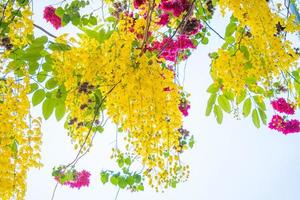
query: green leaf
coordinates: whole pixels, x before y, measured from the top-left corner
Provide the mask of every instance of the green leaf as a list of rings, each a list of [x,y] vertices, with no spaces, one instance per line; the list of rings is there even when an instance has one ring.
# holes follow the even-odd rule
[[[63,26],[67,25],[70,21],[71,19],[70,15],[66,14],[63,14],[62,19],[62,24]]]
[[[43,103],[42,107],[42,111],[43,115],[46,120],[50,117],[54,110],[55,102],[52,98],[46,98],[46,99]]]
[[[222,95],[218,97],[218,103],[225,112],[230,113],[231,111],[231,106],[229,100],[224,96]]]
[[[252,105],[251,100],[250,98],[247,98],[244,103],[243,108],[243,116],[246,117],[250,114],[251,109]]]
[[[11,145],[11,149],[14,154],[17,154],[18,150],[18,143],[16,139],[14,139],[12,144]]]
[[[31,45],[34,46],[39,47],[43,47],[44,44],[48,42],[48,38],[46,36],[42,36],[40,37],[39,37],[34,40]]]
[[[124,164],[124,160],[122,159],[118,159],[117,162],[118,162],[118,166],[121,168],[122,168]]]
[[[217,95],[216,94],[212,94],[208,100],[207,105],[206,111],[205,115],[208,116],[209,116],[212,110],[213,106],[215,103]]]
[[[45,87],[48,89],[52,89],[56,87],[57,85],[57,81],[53,78],[51,78],[46,82]]]
[[[128,175],[127,180],[128,185],[133,185],[135,181],[134,182],[134,177],[133,176],[129,176]]]
[[[65,113],[65,105],[63,103],[59,103],[61,104],[56,105],[55,114],[56,120],[59,121],[64,117]]]
[[[48,62],[46,62],[42,65],[42,69],[47,72],[51,72],[52,70],[52,64]]]
[[[193,148],[195,142],[194,137],[193,135],[190,140],[188,145],[189,145],[190,148]]]
[[[113,175],[112,177],[111,175],[110,182],[114,185],[118,185],[118,182],[119,180],[117,175]]]
[[[42,89],[38,89],[40,90],[36,90],[32,97],[32,102],[33,106],[35,106],[41,103],[45,97],[45,91]]]
[[[216,52],[212,52],[214,53],[209,53],[209,57],[213,59],[217,59],[218,57],[218,53]]]
[[[206,37],[203,37],[201,41],[202,44],[207,45],[209,41],[210,40]]]
[[[252,120],[254,124],[257,128],[260,128],[260,122],[257,110],[255,108],[252,112]]]
[[[214,113],[217,120],[218,124],[221,124],[223,120],[223,113],[221,109],[218,105],[215,105],[214,108]]]
[[[124,160],[126,165],[131,165],[131,161],[130,157],[128,157]]]
[[[144,186],[141,184],[137,187],[138,191],[144,191]]]
[[[232,22],[228,24],[226,28],[225,35],[225,37],[229,37],[230,36],[235,32],[237,27],[236,23],[232,23]]]
[[[92,25],[97,25],[97,18],[93,16],[92,15],[89,19],[89,23]]]
[[[266,110],[266,106],[263,100],[260,99],[259,96],[254,96],[253,98],[256,104],[264,111]]]
[[[220,88],[219,84],[214,83],[212,84],[211,84],[207,90],[208,93],[217,93],[218,92]]]
[[[135,183],[140,183],[141,181],[141,176],[138,174],[136,174],[133,176],[134,178]]]
[[[78,13],[74,14],[76,15],[72,15],[71,20],[73,25],[76,26],[80,24],[80,14]]]
[[[37,78],[38,82],[42,83],[46,78],[47,76],[47,72],[41,71],[43,72],[38,73]]]
[[[247,69],[245,70],[250,69],[253,67],[253,66],[251,62],[247,62],[246,64],[245,62],[244,69]]]
[[[223,93],[223,94],[228,100],[233,101],[234,100],[234,96],[233,92],[232,92],[228,90],[224,90]]]
[[[240,51],[245,55],[243,56],[247,59],[249,59],[249,55],[250,55],[248,50],[247,47],[242,45],[241,47],[240,45]]]
[[[64,11],[62,7],[58,7],[57,9],[56,7],[55,14],[61,18],[63,17],[64,13]]]
[[[103,184],[107,183],[109,178],[109,174],[105,172],[101,172],[100,177],[101,175],[101,181]]]
[[[262,109],[258,108],[259,114],[260,117],[264,125],[268,124],[267,123],[267,118],[266,114]]]
[[[244,89],[236,98],[236,104],[238,105],[245,99],[246,95],[246,91]]]
[[[122,176],[121,175],[118,179],[118,186],[122,189],[124,189],[127,185],[127,179]]]
[[[57,43],[51,43],[48,48],[53,51],[66,51],[70,49],[70,46],[66,45],[67,44]]]
[[[39,88],[37,83],[31,83],[30,85],[30,89],[31,89],[29,93],[31,93],[35,91]]]

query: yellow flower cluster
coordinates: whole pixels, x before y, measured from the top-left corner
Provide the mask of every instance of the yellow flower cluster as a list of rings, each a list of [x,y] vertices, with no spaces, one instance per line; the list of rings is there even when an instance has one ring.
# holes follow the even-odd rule
[[[32,13],[29,6],[22,8],[21,13],[21,17],[16,16],[11,14],[13,9],[12,5],[8,4],[8,6],[5,11],[4,20],[8,25],[9,30],[8,35],[9,38],[11,43],[14,47],[20,48],[30,43],[30,36],[32,36],[33,30],[34,28],[33,23],[31,19],[32,15]]]
[[[30,168],[35,167],[41,167],[40,161],[40,146],[41,144],[40,119],[32,119],[29,113],[29,108],[30,106],[27,95],[29,86],[29,80],[27,76],[24,82],[17,82],[11,78],[0,80],[0,155],[1,153],[0,162],[0,196],[2,200],[16,199],[21,200],[25,198],[27,173]]]
[[[221,81],[225,89],[232,89],[234,93],[238,93],[243,90],[247,86],[260,84],[266,88],[270,86],[272,80],[278,77],[282,71],[290,70],[290,69],[295,66],[298,57],[292,49],[291,41],[285,40],[285,35],[280,33],[280,29],[283,27],[288,27],[291,32],[299,29],[290,18],[286,20],[274,13],[272,13],[268,5],[267,1],[255,0],[251,1],[245,0],[220,0],[219,3],[222,9],[228,8],[233,12],[233,16],[238,19],[238,23],[237,30],[235,34],[236,50],[222,48],[218,50],[218,58],[212,61],[212,77],[217,81]]]
[[[173,72],[161,66],[162,60],[157,60],[156,55],[148,54],[143,54],[136,44],[136,35],[128,30],[133,26],[133,21],[125,19],[121,20],[118,27],[118,31],[113,32],[109,39],[101,43],[94,39],[83,36],[78,47],[71,48],[71,50],[63,52],[54,52],[53,57],[55,61],[54,68],[57,79],[64,84],[68,92],[67,101],[66,105],[70,111],[71,118],[77,118],[78,122],[82,120],[87,121],[91,121],[95,112],[85,112],[80,106],[89,102],[96,108],[94,96],[98,89],[106,100],[105,105],[108,115],[112,120],[116,124],[128,133],[127,142],[127,150],[134,149],[133,153],[140,157],[143,165],[145,166],[144,175],[148,177],[150,185],[154,187],[159,186],[167,187],[173,182],[179,182],[188,177],[188,167],[180,164],[178,154],[182,147],[179,144],[180,133],[178,130],[182,125],[182,115],[178,107],[180,100],[180,87],[173,82],[174,76]],[[86,130],[70,129],[70,136],[81,145],[86,135]],[[146,20],[135,22],[135,29],[142,27]],[[85,87],[86,91],[82,92]],[[81,87],[85,84],[84,88]]]

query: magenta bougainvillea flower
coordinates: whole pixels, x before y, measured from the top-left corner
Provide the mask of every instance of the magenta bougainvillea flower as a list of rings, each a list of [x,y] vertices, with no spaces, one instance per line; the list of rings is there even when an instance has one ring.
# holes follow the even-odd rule
[[[80,189],[81,187],[86,186],[86,187],[89,186],[90,181],[89,179],[91,174],[88,171],[84,170],[80,172],[77,172],[76,177],[76,179],[72,181],[68,181],[64,183],[64,185],[68,185],[72,188],[76,188]]]
[[[145,3],[146,0],[134,0],[134,2],[133,3],[135,8],[137,9],[138,8]]]
[[[274,115],[271,120],[271,121],[268,125],[269,128],[275,130],[280,131],[278,132],[283,132],[285,128],[285,124],[284,120],[281,116],[277,115]]]
[[[183,12],[188,10],[190,6],[190,4],[188,0],[162,0],[160,6],[159,6],[161,10],[163,10],[165,12],[169,12],[173,14],[174,16],[179,17]]]
[[[54,27],[56,29],[60,28],[62,26],[61,23],[61,18],[56,15],[55,12],[55,8],[51,6],[47,6],[46,8],[45,6],[44,13],[44,19],[46,19],[46,21],[51,23]]]
[[[182,99],[179,105],[179,109],[183,115],[183,116],[187,117],[185,116],[188,116],[189,112],[188,114],[188,110],[190,109],[190,104],[185,100],[187,99],[183,99],[183,101]]]
[[[289,120],[283,120],[285,119],[278,115],[274,115],[272,118],[271,122],[268,125],[269,128],[275,130],[276,130],[283,133],[283,134],[288,135],[286,134],[296,133],[300,132],[300,123],[299,121],[295,119]]]
[[[168,24],[169,20],[169,14],[165,13],[161,15],[160,16],[160,22],[159,20],[158,24],[164,26]]]
[[[296,133],[300,132],[300,122],[298,120],[294,119],[292,120],[290,120],[286,121],[285,126],[285,128],[283,132],[285,134]]]
[[[148,50],[153,51],[158,51],[158,52],[162,51],[160,55],[160,57],[161,57],[169,61],[175,62],[177,58],[180,54],[183,51],[189,49],[195,49],[196,47],[192,42],[190,38],[186,35],[184,34],[180,34],[177,39],[173,39],[169,37],[165,37],[161,42],[155,41],[153,42],[151,47],[148,48]]]
[[[295,113],[295,110],[293,105],[287,102],[286,101],[284,98],[279,98],[271,102],[272,107],[277,111],[281,113],[289,114],[291,115]]]

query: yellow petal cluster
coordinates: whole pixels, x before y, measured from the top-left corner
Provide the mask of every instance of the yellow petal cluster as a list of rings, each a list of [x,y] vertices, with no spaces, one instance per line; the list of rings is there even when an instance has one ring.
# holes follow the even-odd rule
[[[233,92],[238,93],[245,88],[245,86],[260,84],[266,88],[270,87],[273,79],[279,77],[280,73],[291,69],[296,66],[296,62],[299,58],[293,50],[291,42],[285,39],[285,35],[277,34],[278,30],[277,29],[279,24],[284,27],[288,27],[289,31],[293,32],[299,28],[290,18],[286,20],[275,13],[272,13],[267,2],[268,1],[255,0],[251,1],[245,0],[220,0],[219,4],[223,9],[228,8],[233,12],[233,16],[238,19],[238,30],[244,30],[242,31],[237,31],[234,37],[236,42],[237,50],[234,51],[221,48],[218,51],[218,58],[212,62],[212,77],[216,80],[220,81],[225,89],[232,89]]]
[[[40,119],[33,119],[29,114],[29,108],[30,106],[27,95],[29,86],[29,79],[26,77],[24,82],[18,82],[11,78],[9,78],[0,80],[0,155],[1,153],[0,162],[0,196],[2,200],[16,199],[21,200],[25,198],[27,173],[30,168],[41,167],[40,160],[40,148],[41,142]]]
[[[8,4],[8,6],[5,11],[4,14],[4,22],[8,23],[9,33],[8,31],[8,36],[12,45],[15,47],[20,48],[30,43],[30,36],[32,36],[33,30],[34,28],[32,20],[32,13],[29,6],[26,7],[21,9],[21,17],[12,15],[12,13],[11,13],[13,9],[12,5]]]
[[[92,120],[94,112],[85,112],[81,105],[85,104],[92,105],[91,108],[95,108],[95,93],[99,90],[102,95],[102,98],[106,98],[105,105],[108,116],[120,127],[128,133],[127,142],[127,150],[132,152],[138,156],[145,167],[143,172],[148,178],[150,185],[154,187],[161,186],[166,187],[170,185],[172,181],[178,182],[184,180],[188,175],[188,167],[183,165],[179,161],[179,157],[178,153],[181,149],[179,142],[180,134],[178,130],[182,125],[182,115],[178,107],[180,100],[180,87],[174,83],[174,73],[168,69],[161,66],[162,61],[157,59],[155,55],[142,53],[141,49],[136,46],[136,35],[129,31],[133,21],[125,19],[121,20],[118,27],[118,31],[113,32],[109,39],[101,43],[86,36],[82,37],[77,47],[72,47],[71,50],[62,52],[58,51],[53,53],[55,75],[60,82],[64,84],[68,92],[66,105],[70,111],[71,119],[77,118],[77,122],[82,120],[85,122]],[[81,145],[88,131],[85,128],[80,129],[75,125],[71,125],[72,128],[69,133],[74,141]],[[86,92],[82,92],[82,83],[91,87]],[[143,27],[141,24],[146,20],[135,22],[136,26]],[[169,91],[164,90],[168,87]]]

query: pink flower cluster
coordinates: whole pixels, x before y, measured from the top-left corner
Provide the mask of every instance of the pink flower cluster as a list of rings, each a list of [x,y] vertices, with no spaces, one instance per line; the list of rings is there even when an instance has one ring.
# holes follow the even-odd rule
[[[188,38],[187,35],[182,34],[175,40],[171,39],[173,38],[165,37],[162,42],[158,42],[158,41],[153,42],[152,47],[149,47],[148,50],[153,51],[158,51],[158,52],[162,51],[162,53],[160,55],[160,57],[165,58],[165,59],[170,61],[175,62],[177,57],[179,56],[181,52],[185,50],[190,48],[194,49],[197,47],[192,43],[191,39]]]
[[[281,113],[289,114],[291,115],[295,113],[294,107],[293,105],[288,103],[284,98],[279,98],[271,102],[272,107],[277,111]]]
[[[71,187],[72,188],[76,188],[80,189],[81,187],[86,186],[86,187],[89,186],[90,181],[89,178],[91,174],[88,171],[84,170],[80,172],[77,172],[76,177],[76,179],[72,181],[68,181],[63,184],[66,185],[67,185]]]
[[[269,128],[281,132],[286,135],[287,134],[300,132],[300,121],[296,120],[297,119],[286,120],[282,117],[279,115],[274,115],[272,118],[271,122],[268,125]],[[273,108],[277,111],[281,113],[284,113],[288,115],[292,115],[295,114],[295,109],[293,105],[287,102],[286,101],[284,98],[279,98],[271,102],[271,104]]]
[[[171,12],[174,16],[179,17],[183,12],[188,10],[190,6],[190,4],[188,0],[162,0],[160,6],[159,4],[159,8],[163,10],[166,13]]]
[[[60,28],[62,26],[61,23],[61,18],[56,15],[55,12],[55,8],[51,6],[47,6],[46,8],[45,6],[44,13],[44,19],[46,19],[46,21],[51,23],[54,27],[56,29]]]
[[[134,0],[133,5],[134,3],[134,8],[138,9],[136,8],[138,8],[146,2],[146,0]]]
[[[286,135],[287,134],[300,132],[300,123],[299,121],[295,119],[291,120],[284,120],[281,116],[277,115],[274,115],[272,118],[272,119],[268,126],[271,129],[276,130],[280,132],[281,132]]]
[[[180,103],[178,109],[179,107],[179,109],[183,115],[183,116],[187,117],[185,116],[188,116],[189,113],[188,112],[189,108],[190,110],[190,105],[188,103],[186,99],[182,99]]]

